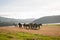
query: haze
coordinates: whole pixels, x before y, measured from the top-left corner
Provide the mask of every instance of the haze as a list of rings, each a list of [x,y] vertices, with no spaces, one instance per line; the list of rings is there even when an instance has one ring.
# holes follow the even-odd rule
[[[0,0],[0,16],[5,17],[12,18],[21,19],[34,18],[39,18],[45,16],[56,15],[60,15],[60,0]]]

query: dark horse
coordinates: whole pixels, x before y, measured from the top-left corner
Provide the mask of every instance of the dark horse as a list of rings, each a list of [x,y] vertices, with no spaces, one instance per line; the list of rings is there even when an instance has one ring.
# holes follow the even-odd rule
[[[24,24],[26,23],[23,24],[24,28],[29,29],[30,29],[29,24]]]
[[[18,23],[20,29],[21,27],[22,29],[22,24],[20,23]]]
[[[41,22],[40,24],[37,24],[37,27],[39,30],[42,25]]]
[[[33,29],[41,29],[39,28],[43,25],[40,23],[41,24],[33,23],[35,24],[30,23],[30,28]]]
[[[23,24],[24,28],[29,29],[40,29],[40,26],[42,26],[42,24],[38,24],[34,23],[33,25],[33,23],[25,24],[26,23]]]

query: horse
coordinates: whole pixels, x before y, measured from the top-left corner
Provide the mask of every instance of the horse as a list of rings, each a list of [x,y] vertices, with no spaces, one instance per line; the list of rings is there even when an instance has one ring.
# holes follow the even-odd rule
[[[30,29],[34,29],[34,24],[30,23],[29,22],[29,27]]]
[[[34,23],[33,25],[33,23],[25,24],[26,23],[23,24],[24,28],[29,29],[37,29],[38,28],[39,30],[41,25],[42,27],[42,24],[38,24]]]
[[[33,29],[34,27],[34,25],[32,23],[26,24],[25,23],[23,24],[24,28],[29,29]]]
[[[20,29],[22,26],[22,24],[20,23],[18,23]]]
[[[24,28],[29,29],[30,29],[29,26],[29,24],[24,24],[26,23],[23,24]]]
[[[37,24],[37,27],[39,30],[42,25],[41,22],[40,24]]]

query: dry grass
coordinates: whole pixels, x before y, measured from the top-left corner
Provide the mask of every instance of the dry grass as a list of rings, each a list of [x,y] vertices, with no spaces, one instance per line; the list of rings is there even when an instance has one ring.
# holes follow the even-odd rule
[[[23,28],[13,27],[0,27],[0,32],[14,32],[12,33],[19,32],[28,32],[29,33],[42,35],[47,36],[60,36],[60,26],[42,26],[41,29],[37,30],[28,30]]]

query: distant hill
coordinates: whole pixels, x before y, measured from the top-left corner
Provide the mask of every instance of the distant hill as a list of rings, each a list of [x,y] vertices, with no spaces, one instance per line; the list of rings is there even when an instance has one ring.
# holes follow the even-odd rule
[[[36,19],[33,18],[29,18],[31,19],[19,19],[21,20],[20,23],[30,23],[34,21]]]
[[[14,19],[10,18],[0,17],[0,26],[9,26],[17,24],[16,25],[19,23],[29,23],[35,20],[36,19],[31,18],[33,19]]]
[[[41,24],[52,23],[60,23],[60,15],[56,15],[58,16],[46,16],[38,19],[34,21],[32,22],[34,23],[38,23],[36,24],[43,23]]]

